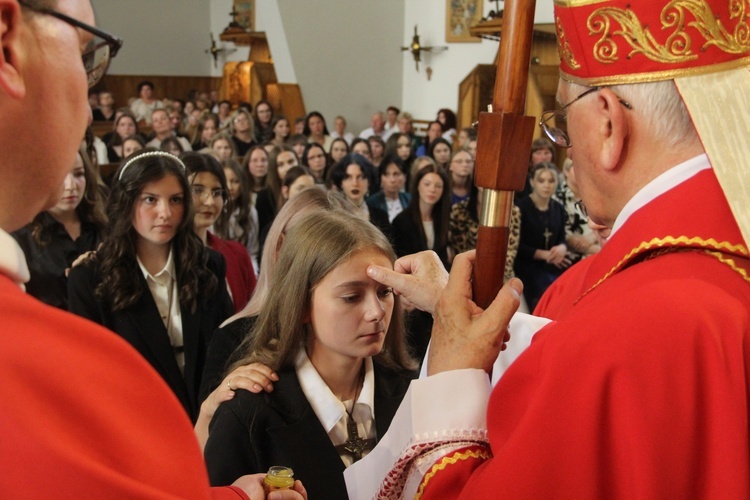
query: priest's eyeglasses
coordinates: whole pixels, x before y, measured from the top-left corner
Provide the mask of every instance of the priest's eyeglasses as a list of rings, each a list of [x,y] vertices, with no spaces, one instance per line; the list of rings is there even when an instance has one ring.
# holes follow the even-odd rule
[[[556,123],[565,122],[567,114],[567,109],[574,103],[588,95],[602,89],[604,87],[596,86],[588,89],[558,110],[544,112],[540,117],[539,125],[544,133],[556,146],[564,148],[571,148],[571,143],[568,134],[563,130],[555,126],[550,125],[549,122],[554,118]],[[618,101],[629,110],[633,109],[631,104],[621,98],[618,97]]]
[[[107,33],[87,24],[54,10],[46,8],[36,8],[27,4],[26,2],[20,1],[19,3],[24,7],[36,12],[49,15],[92,34],[93,38],[86,46],[82,54],[82,61],[87,74],[88,86],[90,88],[97,84],[106,72],[111,61],[116,55],[123,43],[122,39]]]

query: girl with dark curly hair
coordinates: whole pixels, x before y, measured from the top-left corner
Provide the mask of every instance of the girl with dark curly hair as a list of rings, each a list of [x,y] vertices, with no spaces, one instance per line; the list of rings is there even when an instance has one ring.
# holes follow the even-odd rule
[[[193,230],[193,204],[184,165],[178,158],[166,152],[147,149],[136,153],[125,161],[117,172],[107,207],[109,222],[108,234],[94,257],[71,270],[68,286],[70,311],[105,326],[132,344],[165,380],[194,421],[199,408],[198,393],[207,345],[214,330],[231,314],[232,308],[225,281],[225,264],[220,255],[204,246]]]

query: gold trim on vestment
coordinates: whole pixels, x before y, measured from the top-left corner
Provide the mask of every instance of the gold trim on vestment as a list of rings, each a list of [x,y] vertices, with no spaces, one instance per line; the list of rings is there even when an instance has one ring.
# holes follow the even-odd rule
[[[750,66],[750,56],[717,64],[704,66],[660,71],[655,71],[622,75],[602,76],[578,77],[568,74],[561,67],[560,72],[560,78],[566,81],[586,86],[608,86],[624,84],[646,83],[669,80],[681,77],[696,76],[731,70],[746,66]]]
[[[709,250],[705,250],[705,253],[716,258],[721,262],[729,266],[732,270],[736,272],[742,276],[744,280],[750,283],[750,277],[746,269],[742,267],[737,265],[733,259],[728,257],[720,252],[714,252]]]
[[[655,249],[662,249],[666,251],[670,251],[696,248],[696,246],[705,247],[716,250],[720,253],[729,253],[740,254],[746,257],[750,256],[748,249],[742,244],[733,244],[727,241],[719,242],[713,238],[705,239],[698,237],[694,237],[690,238],[686,236],[674,237],[668,236],[664,238],[655,238],[649,241],[645,241],[633,249],[614,266],[604,276],[581,295],[574,303],[578,302],[585,296],[618,271],[634,257],[647,251]],[[733,260],[731,266],[735,268]],[[670,246],[665,248],[665,244]]]
[[[481,448],[479,449],[471,449],[461,452],[456,452],[452,455],[441,458],[437,463],[433,465],[428,473],[424,477],[417,492],[414,497],[415,500],[420,499],[423,494],[428,482],[438,472],[444,469],[449,465],[472,458],[485,460],[492,457],[491,453],[486,448]]]

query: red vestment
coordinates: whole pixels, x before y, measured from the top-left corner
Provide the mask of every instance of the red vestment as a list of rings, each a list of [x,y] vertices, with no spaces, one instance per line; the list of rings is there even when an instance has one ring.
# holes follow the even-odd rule
[[[2,341],[0,354],[0,498],[212,498],[247,498],[236,488],[210,489],[204,463],[189,421],[179,402],[161,379],[138,353],[117,336],[99,326],[68,313],[46,305],[23,293],[11,279],[0,273],[0,318]]]
[[[493,390],[486,415],[492,458],[484,460],[464,452],[483,448],[480,443],[440,460],[422,480],[423,498],[697,498],[750,498],[749,410],[750,398],[750,293],[748,251],[712,170],[705,170],[638,209],[598,253],[565,273],[553,296],[542,302],[536,313],[551,314],[557,320],[538,332],[527,351],[518,358]]]

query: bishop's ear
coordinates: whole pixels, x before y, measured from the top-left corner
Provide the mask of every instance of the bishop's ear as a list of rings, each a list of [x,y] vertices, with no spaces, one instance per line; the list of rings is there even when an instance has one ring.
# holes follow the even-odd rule
[[[601,132],[602,142],[600,156],[600,164],[603,169],[615,169],[621,164],[620,160],[623,153],[624,145],[630,133],[630,120],[626,113],[630,112],[630,105],[621,100],[617,95],[605,86],[597,94],[597,112],[601,113],[603,119]]]
[[[14,0],[0,0],[0,43],[2,50],[0,57],[0,90],[5,94],[14,99],[22,98],[25,94],[25,86],[19,68],[20,62],[24,60],[25,50],[24,52],[22,30],[27,28],[24,23],[20,5]]]

